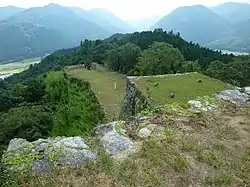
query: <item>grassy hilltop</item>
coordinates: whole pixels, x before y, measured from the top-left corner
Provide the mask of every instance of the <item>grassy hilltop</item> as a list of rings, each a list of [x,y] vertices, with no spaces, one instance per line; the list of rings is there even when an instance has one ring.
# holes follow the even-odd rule
[[[140,78],[134,79],[134,81],[142,91],[146,94],[148,94],[147,88],[149,89],[149,93],[154,100],[159,104],[163,104],[168,103],[177,102],[185,104],[190,100],[200,97],[204,96],[211,95],[224,90],[230,87],[225,83],[221,81],[208,77],[198,73],[189,73],[191,74],[175,75],[170,75],[163,77],[152,77]],[[167,96],[172,93],[175,93],[175,98],[171,99]]]
[[[189,73],[191,74],[175,75],[170,75],[163,77],[139,77],[132,80],[145,95],[149,94],[155,100],[158,105],[163,105],[167,103],[171,103],[176,102],[180,103],[185,104],[190,100],[200,97],[214,94],[231,87],[229,85],[223,82],[203,75],[198,73]],[[109,120],[118,119],[124,97],[125,92],[126,78],[123,76],[113,72],[109,72],[104,69],[98,70],[87,70],[83,68],[69,69],[68,72],[71,76],[90,82],[94,91],[105,110]],[[172,99],[169,98],[169,94],[175,93],[176,97]],[[201,79],[201,83],[197,82]],[[150,93],[148,93],[147,88],[148,88]],[[116,83],[116,89],[114,88]]]

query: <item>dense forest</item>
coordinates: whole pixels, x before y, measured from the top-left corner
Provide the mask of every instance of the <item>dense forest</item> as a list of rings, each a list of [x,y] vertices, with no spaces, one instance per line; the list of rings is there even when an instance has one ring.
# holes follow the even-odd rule
[[[41,63],[33,65],[23,72],[12,76],[0,82],[0,126],[2,130],[0,133],[0,143],[3,150],[13,137],[20,137],[32,140],[49,136],[70,136],[82,134],[90,132],[96,124],[103,122],[106,116],[92,91],[88,83],[68,76],[64,71],[60,71],[71,65],[84,64],[89,68],[93,62],[103,65],[109,70],[129,75],[150,75],[187,72],[197,71],[237,86],[243,86],[250,85],[250,56],[244,56],[236,57],[232,55],[223,54],[219,51],[214,51],[186,41],[181,38],[180,34],[176,34],[158,29],[157,30],[130,34],[117,34],[105,40],[86,40],[81,42],[79,47],[60,50],[44,58]]]

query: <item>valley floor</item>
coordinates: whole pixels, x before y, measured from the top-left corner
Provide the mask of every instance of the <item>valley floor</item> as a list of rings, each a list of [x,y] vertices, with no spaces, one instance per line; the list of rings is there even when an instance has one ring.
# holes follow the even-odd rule
[[[0,64],[0,79],[2,79],[12,75],[16,73],[19,73],[23,71],[29,67],[29,66],[33,64],[38,63],[41,61],[41,58],[39,57],[36,58],[28,59],[17,62],[8,63],[4,64]]]

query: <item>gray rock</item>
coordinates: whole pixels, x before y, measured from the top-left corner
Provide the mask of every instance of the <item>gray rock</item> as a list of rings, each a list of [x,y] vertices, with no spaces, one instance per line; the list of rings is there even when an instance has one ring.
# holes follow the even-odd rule
[[[139,130],[138,135],[138,137],[145,139],[151,136],[153,132],[157,127],[157,125],[155,124],[150,124],[145,127]]]
[[[52,168],[51,169],[52,165],[50,161],[51,160],[45,159],[41,159],[43,160],[34,160],[32,166],[31,170],[33,174],[47,173],[49,174],[51,172]]]
[[[146,127],[145,127],[141,129],[140,129],[138,133],[138,137],[139,137],[144,139],[150,137],[152,133],[153,132]]]
[[[250,95],[250,87],[245,87],[245,90],[246,94]]]
[[[95,133],[100,140],[101,144],[102,144],[106,151],[106,152],[112,156],[116,156],[123,153],[124,152],[132,147],[133,147],[133,141],[125,135],[125,131],[122,127],[122,123],[124,122],[113,122],[108,124],[102,125],[95,129]]]
[[[51,144],[50,145],[46,151],[45,149],[45,154],[46,156],[52,153],[55,160],[51,160],[57,163],[55,163],[55,164],[62,167],[66,166],[79,167],[82,165],[87,161],[92,161],[96,159],[97,157],[96,153],[90,151],[88,146],[86,145],[81,137],[71,137],[67,138],[63,138],[56,141]]]
[[[250,96],[245,93],[243,93],[238,90],[224,90],[226,91],[222,91],[219,95],[218,93],[217,98],[232,102],[232,103],[237,104],[243,105],[248,104],[249,97]]]
[[[217,105],[213,103],[211,103],[207,100],[202,101],[198,100],[190,100],[189,102],[188,100],[188,105],[190,110],[196,112],[202,111],[206,112],[208,111],[215,110],[217,107]]]
[[[12,151],[22,148],[26,148],[32,146],[32,144],[24,139],[18,138],[14,138],[16,139],[12,139],[9,143],[9,145],[7,151]]]
[[[41,139],[37,141],[33,142],[29,142],[23,139],[14,139],[10,141],[7,151],[4,154],[3,161],[8,168],[12,171],[21,171],[19,170],[31,171],[34,173],[49,172],[53,168],[78,167],[89,161],[93,161],[97,158],[97,154],[89,149],[91,148],[86,145],[81,137],[68,137],[70,138],[56,137],[58,138]]]

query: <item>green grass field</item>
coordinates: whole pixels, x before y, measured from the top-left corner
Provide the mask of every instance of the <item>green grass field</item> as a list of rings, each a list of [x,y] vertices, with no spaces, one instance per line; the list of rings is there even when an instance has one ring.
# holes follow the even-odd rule
[[[72,69],[67,71],[73,76],[77,78],[85,80],[91,83],[91,85],[100,102],[104,108],[107,114],[107,118],[110,120],[118,119],[121,108],[124,97],[125,91],[126,79],[122,76],[116,73],[104,71],[88,70],[82,68],[80,69]],[[116,90],[115,87],[115,82],[116,84]]]
[[[17,62],[15,62],[4,64],[0,64],[0,73],[11,74],[18,73],[23,71],[27,68],[32,64],[38,63],[42,60],[41,59],[39,56],[38,58],[28,59]]]
[[[203,96],[210,95],[215,93],[226,89],[230,87],[225,83],[222,82],[197,73],[190,73],[192,74],[187,74],[179,76],[175,76],[157,77],[143,78],[135,79],[134,81],[145,94],[150,94],[155,101],[159,104],[163,104],[167,103],[178,102],[185,104],[191,99],[195,99],[199,96]],[[168,97],[171,93],[175,93],[175,98],[172,99]],[[202,80],[202,83],[198,83],[198,80]],[[147,88],[150,88],[148,93]],[[155,85],[158,83],[158,86]]]

